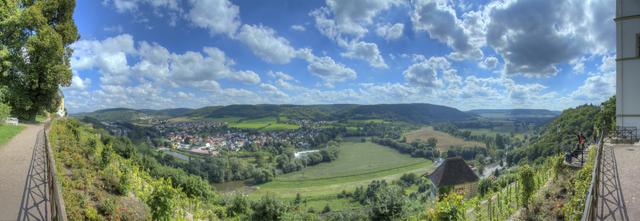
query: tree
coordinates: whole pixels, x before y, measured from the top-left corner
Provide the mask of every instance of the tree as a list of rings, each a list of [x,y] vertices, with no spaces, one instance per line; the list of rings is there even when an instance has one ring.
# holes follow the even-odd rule
[[[437,144],[438,140],[435,138],[432,137],[428,139],[427,142],[427,146],[432,147],[430,148],[435,148]]]
[[[4,101],[12,107],[12,113],[23,120],[34,120],[36,115],[43,111],[55,111],[59,104],[61,96],[59,90],[61,86],[70,86],[72,75],[70,67],[70,58],[73,50],[68,46],[79,38],[73,16],[75,0],[24,1],[14,0],[5,0],[0,6],[0,88],[6,89],[8,93]]]
[[[402,215],[405,202],[403,191],[400,187],[394,185],[389,187],[380,189],[376,191],[373,198],[368,201],[371,207],[370,216],[371,220],[393,220],[400,217]]]

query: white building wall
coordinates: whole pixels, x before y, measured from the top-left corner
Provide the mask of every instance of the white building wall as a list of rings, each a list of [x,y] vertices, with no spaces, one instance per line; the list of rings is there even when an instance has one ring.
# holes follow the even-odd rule
[[[634,126],[640,129],[640,53],[639,49],[640,27],[640,1],[636,0],[617,0],[616,21],[616,46],[617,52],[616,63],[617,65],[616,70],[617,74],[616,81],[616,96],[617,100],[616,102],[617,126]]]

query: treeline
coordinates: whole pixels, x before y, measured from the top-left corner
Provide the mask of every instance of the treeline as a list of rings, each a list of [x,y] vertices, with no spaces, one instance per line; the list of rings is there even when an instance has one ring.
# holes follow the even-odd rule
[[[488,136],[484,134],[478,135],[473,135],[471,131],[467,130],[463,130],[459,129],[456,125],[449,123],[444,123],[440,124],[437,124],[433,126],[435,130],[441,131],[462,139],[469,141],[469,140],[481,142],[485,144],[487,148],[504,149],[510,146],[516,146],[521,144],[513,138],[514,134],[513,133],[509,136],[496,133],[495,136]]]
[[[373,142],[385,146],[393,148],[399,151],[400,153],[409,154],[414,157],[422,157],[428,159],[434,160],[440,156],[440,152],[435,148],[437,144],[437,140],[435,138],[429,139],[426,143],[418,142],[414,142],[410,144],[402,142],[399,142],[393,139],[389,138],[380,138],[374,137],[370,139]]]
[[[396,125],[392,123],[375,123],[367,123],[353,124],[356,128],[353,130],[347,130],[344,136],[364,136],[368,137],[371,136],[380,137],[384,138],[397,139],[401,138],[403,131],[403,127]]]

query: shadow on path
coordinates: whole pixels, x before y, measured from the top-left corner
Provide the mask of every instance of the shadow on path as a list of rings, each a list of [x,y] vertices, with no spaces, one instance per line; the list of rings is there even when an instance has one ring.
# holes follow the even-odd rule
[[[28,220],[48,220],[49,214],[49,209],[47,171],[44,132],[42,129],[38,134],[33,152],[28,174],[26,182],[24,187],[22,200],[19,213],[17,220],[21,221]]]
[[[625,204],[619,177],[617,163],[613,148],[606,144],[603,149],[601,175],[598,192],[598,196],[596,216],[596,220],[629,220],[629,218]]]

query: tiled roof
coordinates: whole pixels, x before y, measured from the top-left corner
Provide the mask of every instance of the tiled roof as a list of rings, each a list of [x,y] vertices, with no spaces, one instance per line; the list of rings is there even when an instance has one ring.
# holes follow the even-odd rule
[[[446,159],[433,173],[428,176],[431,181],[438,187],[442,186],[446,186],[457,185],[477,181],[479,178],[466,163],[461,157],[455,157]]]

